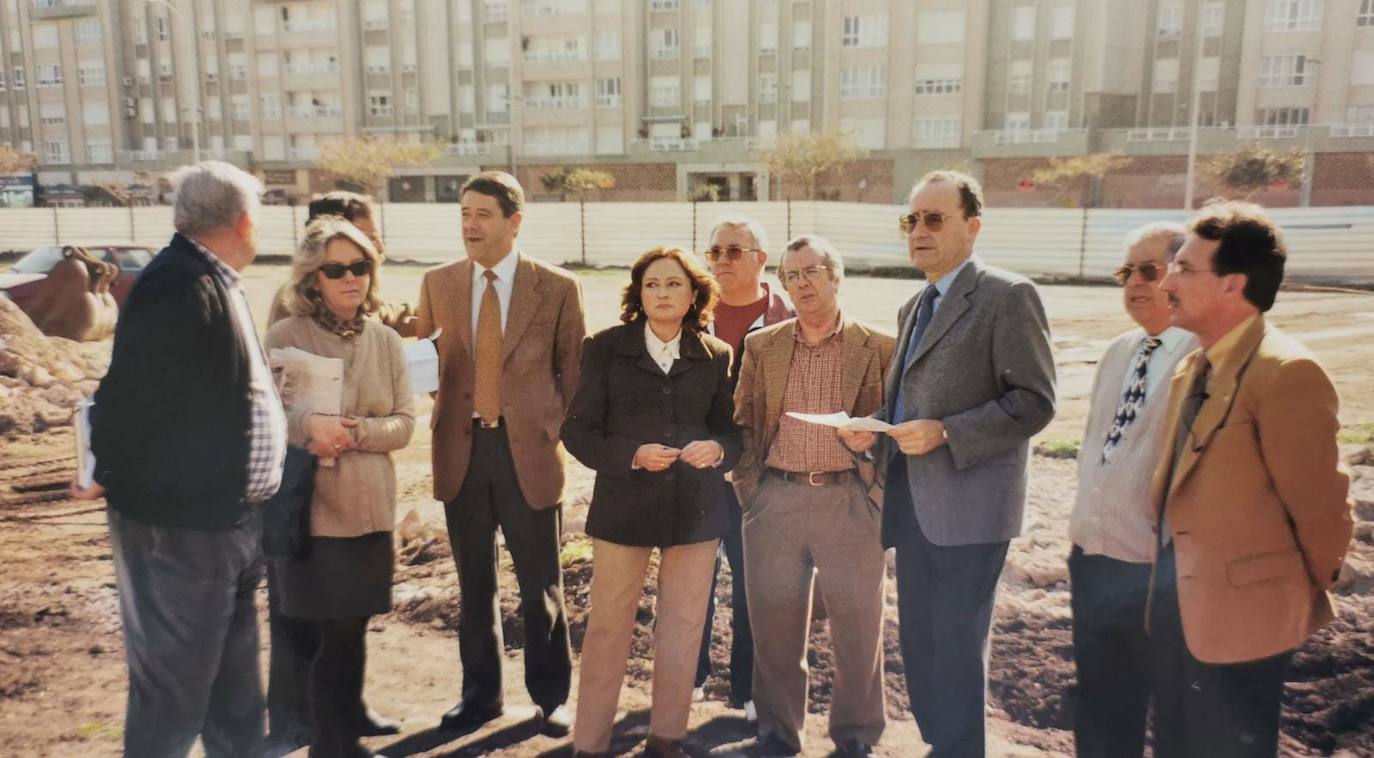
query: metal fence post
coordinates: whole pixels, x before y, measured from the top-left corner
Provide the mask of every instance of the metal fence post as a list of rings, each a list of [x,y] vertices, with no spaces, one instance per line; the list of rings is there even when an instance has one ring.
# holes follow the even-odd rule
[[[1082,211],[1082,219],[1080,233],[1080,249],[1078,278],[1082,280],[1085,276],[1086,242],[1086,236],[1088,224],[1088,214],[1090,209],[1084,208]]]
[[[786,239],[792,239],[792,204],[789,196],[785,201],[786,209]]]
[[[129,240],[131,244],[137,242],[136,233],[135,216],[132,202],[129,202],[128,206],[129,214]]]
[[[586,221],[585,200],[580,198],[579,201],[579,225],[580,229],[581,261],[583,266],[587,266],[587,244]]]
[[[292,245],[292,255],[299,246],[298,233],[299,225],[296,216],[297,207],[295,205],[291,205],[291,223]]]
[[[694,252],[699,250],[697,243],[697,223],[698,201],[694,199],[691,203],[692,214],[691,212],[692,247],[691,248]]]
[[[54,240],[53,244],[58,245],[62,244],[60,230],[60,225],[58,215],[58,206],[52,206],[53,216],[53,224]]]

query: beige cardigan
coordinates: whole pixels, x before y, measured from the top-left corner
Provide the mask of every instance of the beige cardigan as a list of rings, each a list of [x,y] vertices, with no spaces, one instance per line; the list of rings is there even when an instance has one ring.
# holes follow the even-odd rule
[[[363,331],[350,342],[321,328],[311,317],[290,317],[274,324],[268,331],[264,343],[266,349],[294,347],[325,357],[344,360],[343,414],[361,422],[352,432],[357,447],[343,453],[332,467],[320,466],[317,472],[311,511],[311,535],[321,537],[354,537],[395,528],[396,478],[389,451],[404,448],[410,441],[414,423],[413,401],[400,337],[392,330],[371,319],[365,319]],[[304,445],[307,433],[306,414],[287,408],[289,443]]]

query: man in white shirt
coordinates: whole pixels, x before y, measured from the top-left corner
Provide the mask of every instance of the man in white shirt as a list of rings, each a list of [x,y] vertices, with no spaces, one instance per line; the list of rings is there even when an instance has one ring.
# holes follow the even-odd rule
[[[1158,286],[1168,265],[1185,240],[1182,225],[1157,222],[1135,230],[1128,239],[1125,263],[1114,273],[1123,290],[1125,309],[1138,327],[1115,337],[1098,365],[1086,429],[1078,457],[1078,490],[1070,525],[1073,547],[1069,562],[1072,587],[1073,639],[1077,676],[1075,731],[1077,755],[1115,758],[1142,755],[1149,694],[1149,643],[1144,623],[1154,545],[1154,512],[1149,499],[1151,478],[1161,456],[1169,381],[1179,360],[1198,346],[1194,335],[1171,325],[1168,300]]]

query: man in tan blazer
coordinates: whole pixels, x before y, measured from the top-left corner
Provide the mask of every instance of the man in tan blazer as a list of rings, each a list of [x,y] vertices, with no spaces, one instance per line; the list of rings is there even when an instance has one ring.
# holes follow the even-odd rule
[[[558,430],[578,380],[585,321],[579,284],[570,273],[522,254],[515,243],[523,216],[524,194],[514,177],[502,172],[484,172],[469,180],[460,193],[463,238],[469,258],[431,270],[424,276],[417,318],[417,335],[439,333],[440,384],[432,414],[434,497],[444,503],[450,540],[458,568],[461,599],[459,638],[464,681],[461,701],[443,716],[442,726],[468,732],[503,713],[502,642],[497,603],[496,528],[501,529],[517,575],[525,633],[526,685],[551,733],[567,733],[572,717],[565,705],[570,689],[571,653],[558,557],[565,461]]]
[[[1286,252],[1279,230],[1257,205],[1231,202],[1206,206],[1189,221],[1187,238],[1160,285],[1169,297],[1172,324],[1195,333],[1202,348],[1186,358],[1171,385],[1163,454],[1151,487],[1161,526],[1148,617],[1155,682],[1155,756],[1274,756],[1277,752],[1281,694],[1287,665],[1295,648],[1335,615],[1329,590],[1337,580],[1353,532],[1348,480],[1337,455],[1338,398],[1330,380],[1308,349],[1264,321],[1283,277]]]
[[[753,687],[761,755],[790,755],[800,751],[807,697],[807,645],[813,586],[818,585],[830,622],[836,669],[829,733],[841,755],[868,755],[884,730],[881,634],[885,561],[880,539],[880,480],[871,461],[860,459],[831,427],[805,423],[785,414],[789,412],[822,413],[846,412],[853,417],[867,416],[883,406],[883,378],[895,349],[895,339],[842,316],[837,299],[844,263],[829,242],[817,236],[801,236],[787,245],[778,272],[799,316],[748,335],[735,396],[737,422],[743,429],[744,452],[732,475],[741,508],[748,603],[756,640]]]

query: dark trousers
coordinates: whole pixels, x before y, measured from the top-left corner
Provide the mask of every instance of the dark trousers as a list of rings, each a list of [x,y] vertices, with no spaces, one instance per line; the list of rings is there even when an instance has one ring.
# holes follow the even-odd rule
[[[1150,613],[1150,633],[1155,694],[1154,755],[1160,758],[1253,758],[1277,756],[1282,689],[1293,650],[1267,658],[1236,664],[1206,664],[1191,656],[1184,637],[1178,602],[1175,552],[1172,542],[1160,550],[1156,568],[1155,590]]]
[[[732,603],[730,667],[731,701],[740,705],[752,699],[753,653],[753,635],[748,613],[742,535],[742,510],[733,488],[727,485],[723,490],[727,517],[727,527],[722,541],[724,554],[732,573],[731,581]],[[694,686],[702,687],[712,671],[710,653],[716,602],[716,587],[722,562],[718,555],[708,605]]]
[[[349,758],[363,754],[358,745],[361,701],[365,668],[365,635],[369,617],[334,619],[314,619],[307,621],[317,632],[319,644],[309,671],[309,698],[312,733],[310,758]]]
[[[271,748],[289,750],[309,743],[311,736],[307,694],[311,661],[315,658],[320,643],[318,630],[311,620],[286,616],[280,612],[281,590],[273,569],[275,562],[267,561],[270,645],[268,688],[267,694],[269,741]]]
[[[1071,583],[1072,635],[1077,681],[1073,702],[1075,710],[1074,725],[1076,752],[1080,758],[1137,758],[1143,754],[1146,721],[1150,695],[1150,641],[1145,626],[1151,567],[1149,563],[1132,563],[1100,555],[1087,555],[1075,544],[1068,561]]]
[[[890,467],[885,508],[897,508],[896,567],[901,648],[912,712],[924,740],[932,746],[934,758],[985,755],[986,666],[989,634],[997,584],[1010,542],[947,546],[933,545],[918,525],[910,499],[904,456],[898,455]]]
[[[525,684],[534,703],[548,712],[567,701],[571,679],[571,649],[563,594],[561,565],[559,560],[561,508],[531,509],[520,490],[505,426],[486,430],[474,424],[471,458],[464,483],[456,499],[444,505],[448,531],[458,570],[461,599],[459,626],[460,654],[463,666],[463,703],[502,704],[502,635],[497,594],[496,529],[500,528],[513,561],[520,596],[525,638]]]
[[[199,734],[208,758],[257,758],[262,749],[263,703],[258,666],[258,636],[254,597],[260,577],[260,520],[256,511],[249,512],[238,527],[220,532],[148,525],[109,509],[108,515],[129,674],[129,690],[123,749],[129,758],[186,757]]]

